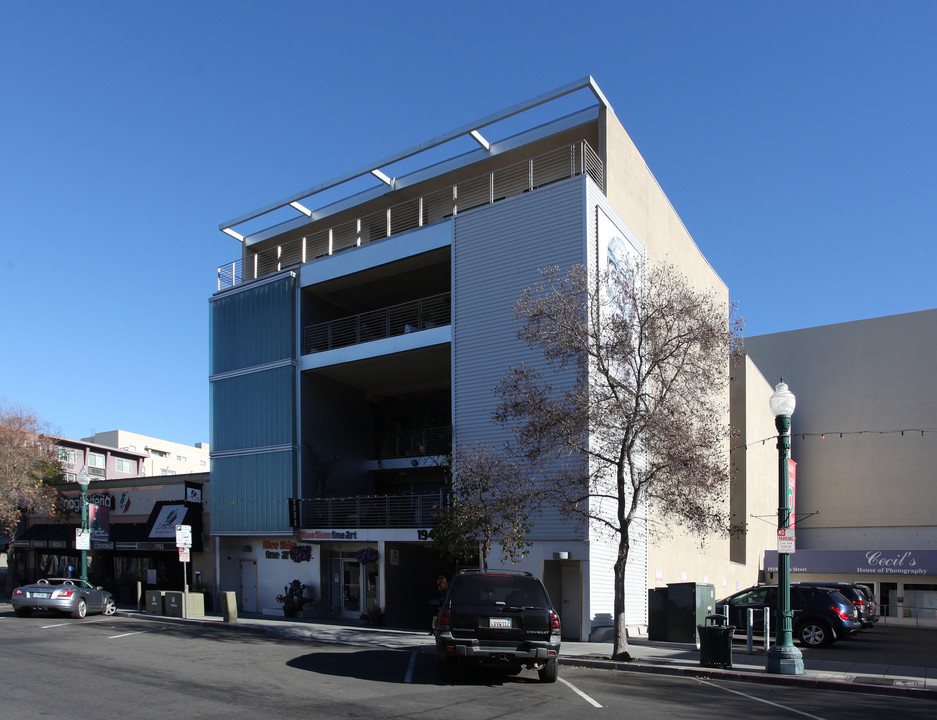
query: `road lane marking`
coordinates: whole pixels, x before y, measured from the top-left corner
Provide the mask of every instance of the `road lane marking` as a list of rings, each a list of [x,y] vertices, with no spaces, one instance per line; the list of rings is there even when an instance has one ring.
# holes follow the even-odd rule
[[[571,689],[575,693],[597,708],[602,708],[603,706],[595,700],[568,681],[561,677],[556,678]]]
[[[40,626],[41,629],[47,629],[63,627],[73,627],[77,625],[91,624],[104,621],[102,618],[97,620],[92,620],[76,622],[69,622],[59,623],[52,625]]]
[[[408,667],[406,672],[405,679],[405,683],[412,683],[412,678],[415,665],[417,657],[417,651],[412,651]]]
[[[737,695],[781,709],[810,718],[814,720],[824,720],[824,718],[783,705],[761,698],[722,686],[712,682],[700,679],[699,682]]]
[[[147,633],[152,631],[149,630],[142,631],[138,631],[120,634],[114,636],[110,636],[106,639],[116,639],[125,637],[138,634],[142,634]]]

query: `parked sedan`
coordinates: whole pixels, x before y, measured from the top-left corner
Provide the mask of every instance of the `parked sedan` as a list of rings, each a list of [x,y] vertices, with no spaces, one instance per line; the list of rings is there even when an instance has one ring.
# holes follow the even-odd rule
[[[35,584],[18,587],[12,593],[11,604],[18,617],[29,617],[34,610],[48,610],[70,615],[76,618],[83,618],[88,613],[103,613],[110,616],[116,612],[116,605],[110,593],[81,579],[63,578],[39,579]]]
[[[809,647],[823,647],[859,631],[860,621],[856,607],[840,593],[831,587],[791,586],[790,595],[794,638]],[[776,586],[757,586],[737,593],[716,603],[716,613],[723,614],[728,606],[729,623],[742,630],[747,629],[747,610],[753,609],[753,633],[764,634],[764,608],[770,609],[771,633],[775,631],[777,619],[778,590]]]

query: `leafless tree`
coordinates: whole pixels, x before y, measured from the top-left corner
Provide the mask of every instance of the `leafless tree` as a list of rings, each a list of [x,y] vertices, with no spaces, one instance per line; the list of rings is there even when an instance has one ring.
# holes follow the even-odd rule
[[[495,543],[499,544],[501,562],[516,562],[526,555],[531,544],[526,539],[532,525],[531,518],[534,506],[534,496],[527,483],[512,466],[507,455],[495,452],[482,442],[467,446],[457,445],[451,458],[452,478],[449,506],[436,514],[433,535],[434,542],[442,554],[457,563],[479,557],[484,568],[488,569],[488,558]]]
[[[625,615],[625,573],[641,507],[648,503],[657,516],[703,537],[728,531],[728,374],[732,349],[740,340],[741,321],[712,292],[697,292],[673,266],[663,264],[650,270],[640,266],[628,274],[616,272],[591,273],[579,265],[564,275],[556,268],[545,269],[540,282],[525,291],[515,307],[515,317],[523,323],[519,338],[545,358],[539,370],[524,364],[510,368],[497,388],[498,406],[494,418],[513,428],[520,454],[550,477],[549,493],[562,510],[618,541],[614,566],[614,658],[629,660]],[[566,383],[550,384],[565,376]]]
[[[47,429],[31,410],[7,404],[3,399],[0,403],[0,531],[12,535],[23,512],[54,513],[57,494],[47,482],[62,479],[62,466],[58,459],[58,448],[47,435]]]

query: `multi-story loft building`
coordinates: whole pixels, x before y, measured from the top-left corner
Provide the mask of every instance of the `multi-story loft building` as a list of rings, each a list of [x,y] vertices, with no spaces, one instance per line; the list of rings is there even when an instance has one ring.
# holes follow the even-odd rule
[[[148,476],[159,476],[208,472],[210,455],[208,443],[196,443],[192,445],[186,445],[123,430],[114,430],[103,432],[95,432],[93,436],[84,438],[84,440],[136,452],[142,452],[146,456],[141,474]]]
[[[224,223],[220,229],[240,241],[240,256],[219,268],[217,293],[211,298],[212,534],[218,539],[221,589],[238,590],[244,610],[275,612],[277,594],[294,577],[313,589],[319,614],[354,617],[377,605],[394,624],[427,625],[437,572],[447,570],[431,548],[432,510],[445,500],[444,458],[454,443],[500,445],[508,432],[490,422],[494,387],[510,364],[539,361],[517,338],[511,309],[523,290],[538,281],[540,267],[598,263],[611,242],[635,258],[674,263],[699,288],[711,290],[728,303],[728,290],[703,257],[592,78],[586,78]],[[543,577],[563,615],[564,635],[583,639],[611,617],[613,543],[547,509],[537,519],[531,552],[519,566]],[[626,585],[629,624],[646,624],[648,585],[686,580],[733,588],[757,580],[758,557],[773,534],[770,525],[747,546],[713,538],[701,556],[698,540],[672,535],[649,507],[649,526],[634,539]],[[377,560],[361,562],[366,547],[377,550]],[[716,391],[729,398],[729,375]],[[733,491],[733,498],[748,498],[744,488]],[[557,377],[555,385],[572,382],[572,376]],[[759,481],[776,483],[773,471]]]

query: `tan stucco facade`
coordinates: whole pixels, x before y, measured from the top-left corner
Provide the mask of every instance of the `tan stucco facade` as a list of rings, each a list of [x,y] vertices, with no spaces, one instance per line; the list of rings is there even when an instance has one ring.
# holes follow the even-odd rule
[[[745,525],[744,535],[698,538],[668,526],[665,513],[651,508],[648,561],[648,587],[653,588],[671,583],[690,582],[713,584],[717,598],[758,581],[764,550],[776,540],[777,486],[777,455],[773,443],[769,447],[730,452],[731,448],[773,433],[773,421],[768,410],[769,385],[754,366],[743,357],[740,367],[728,368],[724,377],[714,379],[713,384],[722,395],[728,417],[731,387],[745,386],[737,400],[743,404],[731,421],[742,434],[738,440],[725,439],[725,451],[733,466],[732,498],[726,497],[735,522]],[[600,117],[600,152],[605,162],[607,198],[646,247],[649,266],[670,262],[698,291],[711,292],[729,310],[729,290],[701,252],[626,131],[609,108]],[[749,515],[770,516],[763,519],[752,519]]]

